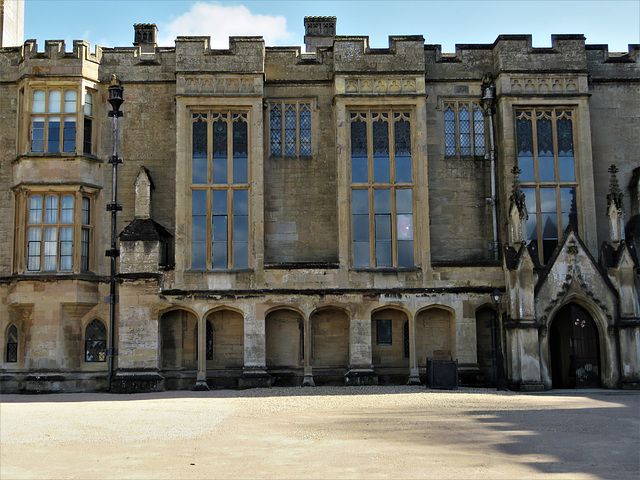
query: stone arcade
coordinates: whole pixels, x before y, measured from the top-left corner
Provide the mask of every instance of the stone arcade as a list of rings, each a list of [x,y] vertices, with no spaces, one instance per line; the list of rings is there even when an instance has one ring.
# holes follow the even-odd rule
[[[307,17],[305,47],[266,47],[261,37],[231,37],[228,50],[211,50],[208,37],[177,37],[174,47],[158,47],[155,24],[135,24],[134,47],[91,48],[86,42],[47,41],[41,50],[32,39],[17,47],[6,42],[0,47],[0,387],[3,392],[93,391],[106,389],[109,324],[109,219],[112,131],[106,92],[114,76],[125,90],[120,123],[119,248],[113,391],[324,384],[425,383],[427,359],[458,360],[460,384],[495,386],[502,356],[507,386],[521,390],[592,387],[640,388],[640,322],[638,256],[640,237],[639,184],[640,45],[631,45],[628,53],[609,53],[606,45],[586,45],[583,35],[553,35],[551,48],[532,48],[530,36],[502,35],[492,44],[458,45],[455,53],[442,53],[439,45],[426,45],[422,36],[390,37],[388,49],[370,49],[367,37],[336,35],[336,17]],[[497,312],[491,295],[496,288],[504,295]]]

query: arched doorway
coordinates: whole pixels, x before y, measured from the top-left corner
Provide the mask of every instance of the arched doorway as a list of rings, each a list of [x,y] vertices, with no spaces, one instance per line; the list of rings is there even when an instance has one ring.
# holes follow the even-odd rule
[[[598,329],[594,321],[587,311],[574,303],[570,303],[559,310],[554,317],[550,329],[550,352],[552,387],[561,389],[580,388],[600,388],[600,371],[601,373]]]
[[[162,370],[196,369],[197,347],[197,319],[193,313],[183,310],[172,310],[162,315],[160,319],[160,362]]]
[[[241,369],[244,365],[244,319],[241,313],[235,311],[223,309],[224,310],[218,310],[208,315],[206,323],[206,343],[207,369],[211,370],[230,369]]]
[[[453,358],[455,341],[455,322],[452,314],[449,310],[438,307],[432,307],[420,312],[416,318],[416,352],[419,365],[426,365],[426,359],[447,360]]]
[[[266,346],[266,365],[268,369],[279,368],[301,368],[303,364],[304,342],[302,317],[298,312],[284,309],[270,312],[266,317],[265,322]]]
[[[407,315],[399,310],[387,308],[374,312],[371,317],[371,327],[372,363],[374,370],[378,376],[379,384],[398,383],[406,383],[409,373],[409,329]]]

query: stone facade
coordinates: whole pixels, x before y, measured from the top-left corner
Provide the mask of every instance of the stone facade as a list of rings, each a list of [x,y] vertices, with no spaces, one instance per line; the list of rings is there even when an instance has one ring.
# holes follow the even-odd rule
[[[582,35],[554,35],[551,48],[532,48],[530,36],[501,35],[492,45],[458,45],[455,54],[442,53],[439,45],[425,45],[422,36],[390,37],[388,49],[371,49],[367,37],[336,36],[336,17],[305,18],[307,49],[265,46],[262,37],[231,37],[228,50],[211,50],[208,37],[177,37],[174,47],[157,47],[155,24],[137,24],[134,47],[100,48],[77,40],[69,53],[63,41],[47,41],[42,51],[32,39],[17,47],[0,47],[0,388],[5,392],[104,390],[110,378],[113,391],[285,385],[407,383],[428,382],[426,360],[458,360],[460,383],[468,385],[506,385],[520,390],[584,387],[640,387],[640,321],[638,261],[638,171],[640,91],[639,45],[631,45],[629,53],[609,53],[604,45],[586,45]],[[117,299],[111,324],[109,261],[102,253],[110,248],[113,128],[107,101],[113,77],[124,87],[123,117],[119,121],[118,215]],[[497,312],[491,297],[496,289],[504,295]],[[114,339],[112,377],[108,361],[111,335]]]

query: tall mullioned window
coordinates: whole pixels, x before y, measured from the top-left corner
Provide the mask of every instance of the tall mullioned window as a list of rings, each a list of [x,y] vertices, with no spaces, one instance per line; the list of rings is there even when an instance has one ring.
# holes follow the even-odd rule
[[[350,113],[351,156],[352,260],[355,268],[383,268],[410,267],[414,265],[413,201],[413,173],[411,147],[411,114],[405,111],[365,111]]]
[[[76,125],[77,103],[77,91],[73,89],[38,89],[33,91],[31,109],[31,152],[76,152]]]
[[[565,228],[570,224],[578,230],[578,202],[579,186],[577,180],[574,141],[574,111],[564,108],[540,108],[516,111],[517,159],[521,173],[519,178],[526,197],[526,204],[529,215],[526,230],[527,241],[534,243],[538,248],[540,263],[547,263]]]
[[[191,249],[191,269],[244,269],[249,267],[249,186],[248,125],[246,112],[224,111],[192,113],[192,169],[191,188],[192,200]]]
[[[311,156],[311,104],[308,102],[270,103],[270,152],[271,156],[282,156],[286,157],[305,156]]]
[[[462,157],[469,156],[485,156],[485,122],[483,113],[478,103],[479,102],[461,101],[444,102],[445,140],[445,155]]]

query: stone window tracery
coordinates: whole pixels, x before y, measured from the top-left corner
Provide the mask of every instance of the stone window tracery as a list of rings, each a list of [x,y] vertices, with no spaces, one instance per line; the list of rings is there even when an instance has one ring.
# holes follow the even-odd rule
[[[526,224],[526,239],[537,247],[539,254],[539,261],[543,264],[547,263],[563,232],[569,224],[578,230],[578,200],[579,188],[576,171],[577,164],[574,150],[573,111],[565,108],[539,108],[541,109],[516,110],[517,159],[520,170],[519,180],[524,194],[529,217]]]
[[[269,109],[270,121],[270,155],[276,157],[284,157],[311,156],[311,102],[279,102],[277,103],[270,103]]]
[[[485,156],[485,122],[483,113],[478,102],[466,101],[453,101],[444,103],[445,141],[445,156],[471,157]]]
[[[249,269],[249,148],[247,112],[226,111],[192,113],[192,153],[191,198],[192,210],[191,239],[191,269]]]
[[[411,152],[411,113],[404,111],[368,111],[350,113],[351,161],[352,254],[353,266],[357,268],[383,268],[412,267],[414,263],[413,210],[413,170]]]

